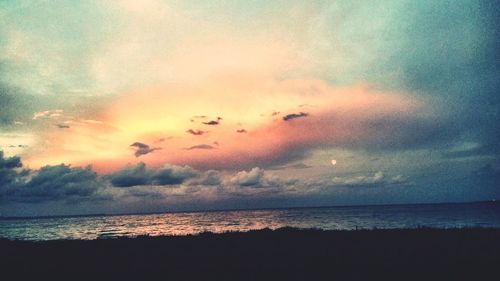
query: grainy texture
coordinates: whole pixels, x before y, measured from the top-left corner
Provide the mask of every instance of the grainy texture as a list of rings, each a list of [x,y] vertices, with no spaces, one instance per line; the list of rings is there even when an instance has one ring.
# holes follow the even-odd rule
[[[38,280],[57,277],[92,280],[96,278],[141,280],[153,277],[158,280],[459,280],[496,280],[500,258],[500,229],[451,229],[447,230],[431,229],[395,230],[327,231],[284,228],[273,231],[263,230],[242,233],[202,234],[195,236],[161,237],[145,237],[82,241],[83,240],[33,242],[0,240],[0,260],[2,276],[12,276],[8,280],[16,280],[28,277]]]

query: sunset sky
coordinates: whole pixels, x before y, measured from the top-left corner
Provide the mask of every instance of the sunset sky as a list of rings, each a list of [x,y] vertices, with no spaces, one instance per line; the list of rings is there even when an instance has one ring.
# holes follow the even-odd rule
[[[0,1],[0,152],[0,216],[148,212],[177,210],[472,201],[500,199],[500,160],[499,29],[496,22],[500,16],[498,1],[453,0],[319,1]]]

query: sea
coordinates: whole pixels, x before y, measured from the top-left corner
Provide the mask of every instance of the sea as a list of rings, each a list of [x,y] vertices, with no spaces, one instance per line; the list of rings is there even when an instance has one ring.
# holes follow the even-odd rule
[[[310,228],[330,230],[389,229],[401,229],[427,227],[440,228],[458,228],[471,227],[500,228],[500,202],[490,202],[434,204],[324,207],[274,209],[163,213],[149,214],[115,215],[98,215],[67,217],[22,218],[0,218],[0,238],[15,240],[36,240],[82,239],[86,240],[125,237],[175,235],[189,235],[207,232],[219,233],[231,231],[247,231],[267,228],[274,229],[285,227]]]

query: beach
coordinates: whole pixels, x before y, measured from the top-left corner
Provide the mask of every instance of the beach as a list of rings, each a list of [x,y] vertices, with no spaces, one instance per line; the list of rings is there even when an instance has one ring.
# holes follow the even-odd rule
[[[150,237],[146,236],[88,240],[21,241],[0,239],[0,261],[2,272],[13,280],[27,278],[43,279],[56,277],[92,280],[96,278],[139,280],[146,278],[161,280],[494,280],[500,258],[500,229],[473,228],[453,229],[438,229],[428,228],[406,229],[331,231],[308,229],[282,228],[275,230],[265,229],[245,232],[205,233],[195,235]]]

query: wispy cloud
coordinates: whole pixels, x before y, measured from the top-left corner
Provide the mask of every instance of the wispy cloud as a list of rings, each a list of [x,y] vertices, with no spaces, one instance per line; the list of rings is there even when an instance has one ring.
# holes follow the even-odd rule
[[[208,132],[206,131],[200,130],[196,130],[190,129],[186,131],[187,133],[197,136],[202,135]]]
[[[303,112],[299,112],[301,113],[296,113],[288,114],[284,116],[283,115],[283,119],[284,121],[288,121],[292,119],[303,117],[306,117],[310,114]]]
[[[212,146],[207,144],[202,144],[198,145],[195,145],[188,148],[184,148],[187,150],[194,150],[198,149],[207,150],[214,149],[216,148]]]
[[[135,148],[136,150],[134,154],[136,157],[140,157],[141,155],[145,155],[150,153],[156,150],[160,150],[162,148],[156,147],[157,148],[152,148],[148,145],[143,143],[137,142],[134,143],[130,145],[130,146]]]
[[[32,119],[35,120],[42,118],[54,118],[61,117],[63,113],[63,110],[61,109],[57,109],[55,110],[49,110],[45,111],[37,112],[34,113]]]

